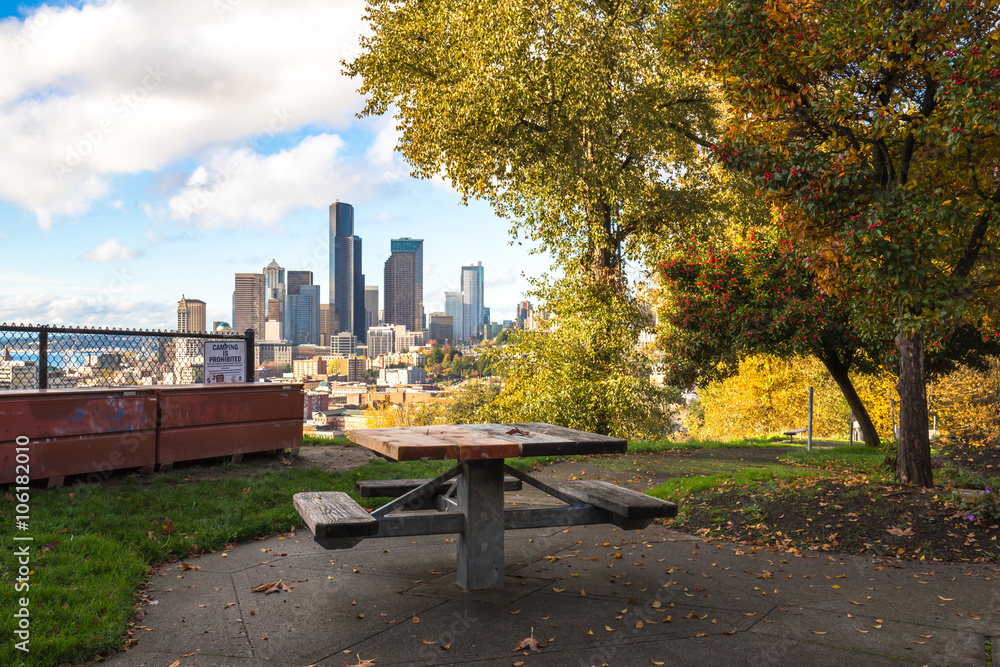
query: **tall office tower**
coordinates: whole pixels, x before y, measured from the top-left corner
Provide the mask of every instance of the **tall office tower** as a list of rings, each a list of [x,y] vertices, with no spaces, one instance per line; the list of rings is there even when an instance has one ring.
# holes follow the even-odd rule
[[[332,319],[332,310],[329,304],[320,304],[320,345],[326,347],[330,345],[330,337],[334,330]]]
[[[362,272],[362,238],[354,235],[354,209],[349,203],[335,202],[329,208],[330,254],[330,283],[329,288],[330,302],[335,318],[337,333],[347,331],[353,333],[361,344],[365,344],[366,326],[364,291],[364,276]]]
[[[206,305],[203,301],[195,299],[187,299],[183,294],[181,299],[177,304],[177,332],[202,333],[206,332]],[[200,355],[203,348],[202,340],[190,338],[177,338],[175,342],[175,352],[178,356],[191,357]]]
[[[464,265],[461,270],[461,285],[463,301],[462,339],[481,338],[483,329],[482,325],[483,317],[483,299],[484,283],[482,261],[474,265]]]
[[[182,332],[202,333],[206,332],[206,306],[205,302],[195,299],[187,299],[183,294],[181,299],[177,304],[177,331]]]
[[[296,294],[289,293],[285,298],[284,338],[297,345],[320,345],[320,286],[308,284],[299,284],[295,286]]]
[[[487,335],[488,326],[490,325],[491,321],[491,315],[489,307],[483,307],[483,317],[482,322],[484,329],[484,336]]]
[[[365,285],[365,301],[366,323],[366,328],[370,329],[381,324],[379,304],[379,286]]]
[[[462,292],[445,292],[445,314],[452,316],[453,326],[453,333],[451,337],[452,343],[465,341],[463,335],[463,313],[464,309]]]
[[[386,325],[403,325],[410,331],[423,331],[423,271],[422,258],[423,240],[409,238],[391,239],[391,254],[385,264],[384,273],[384,316]]]
[[[302,285],[313,285],[313,271],[295,271],[289,270],[287,273],[287,294],[299,294],[299,287]]]
[[[285,270],[272,259],[272,262],[267,265],[263,270],[265,285],[266,319],[272,321],[282,321],[283,317],[283,313],[282,308],[286,292],[285,277]],[[275,304],[277,307],[277,312],[271,312]],[[276,302],[272,304],[272,299]]]
[[[235,278],[234,309],[233,327],[236,332],[241,333],[246,329],[253,329],[256,338],[262,340],[264,335],[265,309],[265,280],[263,274],[245,273],[236,273]]]

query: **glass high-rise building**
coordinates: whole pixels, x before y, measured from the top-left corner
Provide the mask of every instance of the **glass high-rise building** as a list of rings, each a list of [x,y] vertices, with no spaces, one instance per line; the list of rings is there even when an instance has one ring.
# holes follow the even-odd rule
[[[465,340],[463,336],[463,296],[462,292],[445,292],[445,313],[452,317],[453,329],[453,333],[449,338],[454,342],[461,342]]]
[[[296,286],[296,294],[289,294],[285,297],[283,333],[284,338],[297,345],[320,345],[320,286],[309,284],[300,284]]]
[[[483,329],[482,325],[484,313],[484,277],[482,263],[481,261],[474,265],[466,265],[461,267],[461,289],[463,298],[462,341],[471,338],[481,338]]]
[[[330,206],[329,228],[330,232],[330,272],[329,301],[331,308],[331,315],[336,325],[336,333],[345,332],[353,333],[362,345],[366,339],[366,325],[364,292],[365,282],[362,270],[362,238],[354,235],[354,208],[348,203],[336,202]]]
[[[391,239],[391,254],[384,266],[384,320],[386,325],[402,325],[411,331],[423,331],[423,269],[422,260],[423,240],[408,238]]]
[[[381,321],[379,313],[379,287],[376,285],[365,285],[365,298],[366,326],[368,329],[380,325]]]
[[[299,287],[302,285],[313,285],[313,271],[295,271],[289,270],[287,273],[287,294],[299,294]]]

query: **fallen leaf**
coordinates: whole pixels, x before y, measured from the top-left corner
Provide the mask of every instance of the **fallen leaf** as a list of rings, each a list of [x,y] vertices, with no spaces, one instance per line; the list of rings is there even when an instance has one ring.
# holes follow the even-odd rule
[[[374,660],[375,659],[367,660],[360,658],[360,655],[357,655],[358,663],[353,665],[342,661],[342,667],[376,667]]]
[[[437,642],[424,639],[419,640],[424,644],[427,645],[432,645],[437,644]]]
[[[919,634],[916,636],[926,639],[928,639],[933,637],[933,635],[919,635]]]
[[[904,530],[894,527],[893,528],[887,529],[886,532],[899,537],[908,537],[914,535],[912,528],[907,528]]]
[[[520,641],[511,651],[514,652],[527,648],[535,652],[540,652],[540,649],[545,647],[547,645],[541,643],[533,637],[533,628],[530,636]]]
[[[946,598],[942,596],[939,595],[938,598],[944,601],[952,601],[955,599],[953,598]]]
[[[202,566],[192,566],[185,562],[183,562],[175,569],[192,570],[200,570]]]
[[[812,631],[814,635],[815,634],[819,635],[823,635],[827,634],[827,631]]]
[[[289,591],[295,586],[290,586],[284,583],[282,579],[277,581],[264,584],[251,589],[254,592],[262,592],[266,595],[273,593],[276,593],[284,591]]]

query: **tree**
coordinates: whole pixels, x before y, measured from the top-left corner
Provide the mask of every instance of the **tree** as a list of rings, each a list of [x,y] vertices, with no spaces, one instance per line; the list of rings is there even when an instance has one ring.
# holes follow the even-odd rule
[[[420,178],[446,176],[464,197],[486,198],[500,215],[511,219],[513,233],[524,231],[566,267],[577,266],[591,283],[613,283],[624,289],[623,261],[641,257],[650,240],[712,205],[712,185],[698,166],[702,157],[689,137],[711,134],[715,113],[708,87],[661,51],[655,3],[649,0],[513,0],[485,8],[474,0],[368,0],[366,17],[375,33],[361,39],[362,53],[345,67],[348,75],[360,77],[367,104],[360,116],[394,113],[401,135],[398,148]]]
[[[873,297],[851,302],[864,317],[875,303],[892,317],[899,357],[900,432],[897,480],[927,486],[933,485],[927,424],[925,351],[928,331],[937,326],[952,329],[996,309],[997,214],[1000,209],[1000,179],[997,172],[1000,130],[1000,70],[996,70],[1000,8],[997,0],[967,2],[916,0],[749,0],[693,0],[673,8],[665,38],[668,46],[684,49],[719,85],[732,111],[726,140],[715,147],[726,166],[750,174],[774,205],[781,225],[787,230],[827,290],[866,293]]]
[[[693,244],[663,260],[657,267],[664,294],[658,345],[665,352],[666,382],[690,386],[698,382],[721,379],[738,371],[740,361],[750,355],[763,354],[785,358],[812,355],[821,361],[840,390],[858,422],[867,445],[878,446],[881,440],[848,374],[853,367],[863,372],[872,372],[884,353],[878,349],[867,350],[851,323],[849,306],[842,295],[826,295],[816,289],[815,276],[798,261],[789,241],[766,232],[752,232],[746,242],[727,247],[715,243]]]
[[[506,343],[489,351],[494,374],[504,378],[500,393],[490,406],[490,414],[498,421],[541,421],[593,432],[628,438],[656,439],[662,437],[668,428],[667,401],[663,392],[650,383],[651,359],[638,345],[640,333],[653,325],[635,299],[608,286],[595,285],[584,276],[570,276],[565,279],[538,286],[533,294],[552,314],[537,331],[512,330]]]
[[[752,230],[745,241],[691,243],[672,252],[657,267],[663,295],[660,301],[660,329],[657,341],[665,356],[666,382],[690,386],[696,383],[717,380],[736,372],[740,361],[750,355],[773,355],[785,359],[810,355],[821,361],[836,383],[859,424],[866,443],[875,447],[880,444],[879,432],[851,377],[851,373],[873,374],[897,366],[891,318],[873,303],[866,306],[867,320],[859,325],[852,302],[873,298],[870,293],[840,292],[828,294],[818,290],[815,274],[804,265],[789,239],[780,237],[778,229]],[[926,371],[931,378],[953,371],[960,364],[984,368],[991,356],[1000,352],[991,330],[981,331],[967,324],[947,328],[940,323],[927,331]]]

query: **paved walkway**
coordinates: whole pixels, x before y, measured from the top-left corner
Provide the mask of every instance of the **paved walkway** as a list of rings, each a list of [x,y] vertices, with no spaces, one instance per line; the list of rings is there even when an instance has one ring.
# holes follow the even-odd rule
[[[452,536],[368,540],[350,550],[327,551],[317,547],[306,530],[183,561],[199,569],[183,569],[179,563],[161,567],[151,579],[135,647],[106,661],[113,667],[178,667],[304,665],[337,667],[370,661],[375,665],[698,665],[987,665],[991,640],[995,664],[1000,656],[1000,567],[915,562],[899,564],[814,552],[798,556],[725,542],[706,542],[655,524],[641,531],[624,531],[608,525],[510,532],[505,543],[506,579],[503,591],[465,592],[455,585],[456,544]],[[608,475],[588,464],[568,463],[540,472],[542,478]],[[546,646],[538,652],[512,649],[531,636]],[[290,588],[269,595],[252,589],[279,580]],[[533,502],[530,492],[509,500]]]

